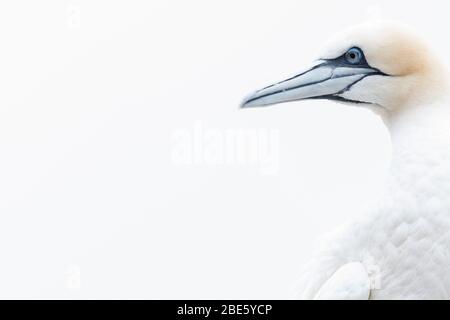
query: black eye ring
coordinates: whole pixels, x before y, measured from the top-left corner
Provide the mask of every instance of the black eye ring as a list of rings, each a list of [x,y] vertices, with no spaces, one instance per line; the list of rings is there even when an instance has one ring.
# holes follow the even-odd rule
[[[357,64],[361,63],[363,59],[363,55],[362,51],[358,48],[350,48],[345,54],[345,58],[348,63],[353,64]]]

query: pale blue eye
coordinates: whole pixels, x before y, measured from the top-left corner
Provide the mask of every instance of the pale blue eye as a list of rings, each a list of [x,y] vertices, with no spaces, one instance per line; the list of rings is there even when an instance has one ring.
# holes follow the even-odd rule
[[[361,62],[363,58],[363,54],[361,50],[357,48],[351,48],[346,52],[345,57],[346,61],[351,64],[357,64]]]

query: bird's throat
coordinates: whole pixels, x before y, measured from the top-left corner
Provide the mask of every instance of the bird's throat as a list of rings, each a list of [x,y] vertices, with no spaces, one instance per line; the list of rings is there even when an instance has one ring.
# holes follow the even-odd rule
[[[396,190],[403,190],[413,195],[418,200],[418,196],[443,198],[447,197],[450,189],[450,107],[441,103],[417,110],[412,110],[409,114],[404,114],[388,124],[392,142],[392,158],[390,180],[390,184]]]

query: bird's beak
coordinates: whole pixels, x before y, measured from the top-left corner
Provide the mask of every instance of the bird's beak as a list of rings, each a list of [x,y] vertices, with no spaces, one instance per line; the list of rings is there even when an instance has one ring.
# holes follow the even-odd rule
[[[246,97],[242,103],[240,108],[258,107],[299,100],[316,98],[333,99],[341,99],[340,95],[349,90],[353,85],[369,75],[379,74],[378,70],[367,67],[351,67],[337,64],[332,61],[324,60],[320,60],[307,70],[297,75],[285,80],[261,89]]]

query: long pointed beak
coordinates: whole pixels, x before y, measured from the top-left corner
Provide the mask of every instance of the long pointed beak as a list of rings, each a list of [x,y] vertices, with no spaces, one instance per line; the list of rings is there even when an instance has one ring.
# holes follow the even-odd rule
[[[280,103],[315,98],[338,98],[339,95],[350,89],[353,85],[369,75],[380,73],[378,70],[367,67],[352,67],[336,65],[329,61],[325,60],[321,60],[304,72],[285,80],[269,86],[255,92],[245,98],[240,107],[245,108],[266,106]]]

